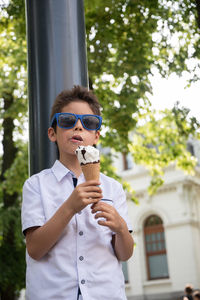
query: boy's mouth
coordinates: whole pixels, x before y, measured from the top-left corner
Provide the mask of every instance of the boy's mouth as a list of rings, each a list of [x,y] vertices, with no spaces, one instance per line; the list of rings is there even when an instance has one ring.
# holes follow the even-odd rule
[[[79,135],[74,135],[71,139],[72,141],[77,142],[82,142],[83,140],[81,136]]]

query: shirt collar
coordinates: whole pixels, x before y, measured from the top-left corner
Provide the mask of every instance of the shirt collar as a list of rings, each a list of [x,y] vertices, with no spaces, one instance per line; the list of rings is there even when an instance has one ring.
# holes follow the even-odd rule
[[[66,167],[58,160],[56,160],[52,168],[52,172],[53,172],[58,181],[58,182],[62,180],[64,177],[65,176],[69,173],[71,173],[71,171]]]

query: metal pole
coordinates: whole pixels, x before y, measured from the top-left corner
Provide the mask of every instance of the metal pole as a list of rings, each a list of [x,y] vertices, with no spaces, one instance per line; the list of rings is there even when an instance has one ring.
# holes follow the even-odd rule
[[[56,96],[64,89],[72,88],[76,84],[88,87],[86,50],[85,35],[84,8],[83,0],[26,0],[27,37],[28,47],[28,78],[29,100],[29,139],[30,175],[36,173],[45,168],[51,167],[56,158],[56,148],[48,139],[47,132],[49,125],[49,118],[52,104]]]

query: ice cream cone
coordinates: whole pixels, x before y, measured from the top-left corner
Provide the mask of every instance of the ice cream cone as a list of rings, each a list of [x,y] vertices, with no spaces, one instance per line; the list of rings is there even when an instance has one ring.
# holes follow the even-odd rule
[[[77,148],[75,152],[76,154],[86,181],[93,180],[99,180],[100,174],[100,165],[99,150],[92,146],[88,145],[89,146],[80,146]]]
[[[99,180],[100,170],[100,163],[98,162],[96,163],[89,163],[82,165],[81,166],[84,176],[86,181],[93,180]]]

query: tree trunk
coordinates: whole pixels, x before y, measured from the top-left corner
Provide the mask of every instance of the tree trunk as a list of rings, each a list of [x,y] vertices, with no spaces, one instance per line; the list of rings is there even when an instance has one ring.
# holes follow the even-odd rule
[[[1,300],[16,300],[15,293],[15,291],[13,287],[11,285],[9,288],[9,286],[5,289],[7,290],[2,290],[1,293]]]
[[[197,14],[197,22],[199,29],[200,27],[200,0],[196,0]]]
[[[13,259],[15,243],[15,231],[14,220],[8,216],[7,218],[3,217],[3,222],[2,226],[3,230],[3,237],[1,245],[1,258],[2,274],[5,274],[6,280],[1,283],[1,300],[15,300],[15,285],[12,283],[15,272],[14,268],[16,267],[15,263],[13,266]],[[5,173],[11,166],[15,158],[17,150],[14,144],[13,138],[14,124],[14,120],[9,116],[4,118],[2,128],[3,126],[3,148],[2,165],[1,182],[5,181]],[[16,200],[17,194],[10,195],[4,187],[3,192],[3,210],[7,211],[14,206]],[[4,109],[7,113],[13,103],[13,98],[12,94],[5,94],[4,97]],[[6,275],[9,274],[9,276]]]

